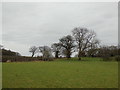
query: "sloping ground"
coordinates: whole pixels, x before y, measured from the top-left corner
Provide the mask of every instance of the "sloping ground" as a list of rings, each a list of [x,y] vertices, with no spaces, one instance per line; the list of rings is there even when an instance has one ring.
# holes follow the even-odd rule
[[[38,62],[27,62],[7,63],[3,63],[3,88],[117,88],[118,86],[118,63],[116,62],[112,62],[96,61],[90,62],[92,61],[67,61],[61,60],[63,61],[54,61],[46,62],[42,61]]]

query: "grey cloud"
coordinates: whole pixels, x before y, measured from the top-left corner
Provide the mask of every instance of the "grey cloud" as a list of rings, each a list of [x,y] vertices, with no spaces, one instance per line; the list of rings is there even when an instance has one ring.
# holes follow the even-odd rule
[[[116,45],[117,43],[117,30],[118,32],[117,25],[117,3],[81,3],[83,2],[77,3],[67,3],[63,2],[63,3],[48,2],[42,3],[43,2],[31,3],[26,3],[22,2],[24,3],[3,3],[3,9],[2,7],[3,13],[3,42],[5,47],[15,50],[19,50],[20,53],[24,55],[29,55],[27,44],[28,46],[37,45],[35,46],[44,45],[49,45],[49,46],[54,42],[58,42],[59,38],[66,35],[71,34],[71,30],[75,27],[81,26],[82,27],[86,27],[93,30],[97,33],[98,38],[101,40],[102,44],[106,44],[108,45],[112,44]],[[20,48],[25,48],[23,49]]]

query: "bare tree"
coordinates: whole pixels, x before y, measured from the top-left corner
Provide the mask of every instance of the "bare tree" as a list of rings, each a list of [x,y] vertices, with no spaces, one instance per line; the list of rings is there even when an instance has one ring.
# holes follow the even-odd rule
[[[93,57],[94,55],[95,57],[98,52],[99,45],[100,41],[96,39],[95,39],[90,43],[90,47],[87,52],[87,56],[92,56]]]
[[[35,46],[33,46],[29,48],[29,52],[33,53],[32,54],[32,58],[33,57],[37,49],[37,47]]]
[[[53,43],[51,47],[52,49],[52,50],[55,54],[55,58],[59,58],[60,53],[61,49],[61,44],[59,43],[54,43],[54,45]]]
[[[73,37],[70,35],[66,35],[68,36],[64,36],[64,37],[60,39],[60,43],[61,45],[64,49],[63,48],[65,56],[68,58],[70,58],[74,47],[75,47]]]
[[[52,54],[51,48],[47,46],[43,46],[39,47],[40,52],[43,54],[43,60],[49,60],[53,57]]]
[[[79,60],[81,60],[82,53],[83,55],[87,49],[88,50],[91,46],[92,44],[93,46],[93,40],[95,39],[96,33],[94,31],[90,31],[86,28],[85,28],[78,27],[74,28],[72,32],[75,39],[77,45],[78,53]]]

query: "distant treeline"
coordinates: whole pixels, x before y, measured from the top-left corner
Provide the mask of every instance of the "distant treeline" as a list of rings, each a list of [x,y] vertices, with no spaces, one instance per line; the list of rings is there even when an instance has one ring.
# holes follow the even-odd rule
[[[46,46],[32,46],[30,47],[29,52],[31,52],[33,58],[35,54],[38,53],[42,54],[43,59],[48,60],[52,58],[52,57],[57,58],[62,57],[71,58],[71,55],[74,53],[78,53],[74,56],[79,58],[77,59],[80,60],[81,60],[81,57],[102,57],[104,59],[109,59],[109,57],[116,57],[114,56],[118,57],[120,54],[119,55],[120,49],[118,46],[112,46],[108,45],[110,46],[104,45],[106,46],[100,45],[100,40],[96,38],[96,33],[92,30],[86,29],[88,28],[79,27],[75,27],[72,31],[72,35],[68,35],[64,36],[58,40],[60,41],[56,43],[54,43],[50,46],[52,47]],[[53,54],[54,52],[54,56]]]
[[[5,56],[21,56],[21,54],[17,52],[11,51],[12,50],[1,49],[2,51],[2,55]]]
[[[17,52],[11,51],[12,50],[1,49],[2,55],[0,57],[2,60],[0,61],[5,62],[15,62],[20,61],[18,62],[25,61],[35,61],[42,60],[42,57],[36,57],[30,58],[32,57],[21,56],[21,54]]]
[[[32,57],[34,58],[23,56],[2,56],[2,62],[21,62],[25,61],[23,62],[32,61],[42,61],[42,57]]]
[[[71,55],[76,52],[77,54],[73,57],[78,57],[78,60],[81,60],[81,57],[99,57],[103,58],[103,60],[109,61],[110,59],[110,57],[116,57],[114,58],[118,61],[120,61],[120,49],[119,45],[117,46],[101,46],[100,43],[100,39],[99,41],[96,37],[96,33],[93,31],[86,28],[77,27],[72,30],[72,35],[68,35],[64,36],[58,40],[60,41],[56,43],[54,43],[50,46],[52,47],[46,46],[32,46],[29,48],[29,52],[32,54],[31,57],[29,57],[21,56],[18,52],[14,52],[10,50],[2,49],[2,60],[3,62],[12,61],[35,61],[37,60],[50,61],[56,58],[64,58],[64,57],[69,59],[70,57],[71,59]],[[40,56],[34,57],[36,53],[40,53],[42,55]]]
[[[5,62],[20,62],[27,61],[25,62],[30,61],[44,61],[42,60],[46,61],[45,60],[42,56],[33,57],[21,56],[20,53],[9,50],[3,49],[1,49],[2,53],[2,58],[0,55],[0,58],[3,60],[0,60],[0,61]],[[120,56],[119,58],[120,53],[120,49],[117,48],[117,46],[105,46],[107,47],[102,47],[97,50],[98,52],[98,53],[94,55],[94,54],[91,53],[94,51],[89,51],[88,55],[87,56],[84,54],[83,53],[82,57],[100,57],[104,59],[102,60],[109,61],[110,61],[110,57],[115,57],[116,61],[120,61]],[[48,61],[53,60],[56,58],[53,58]],[[76,55],[75,57],[77,57]],[[60,56],[59,58],[61,58]]]

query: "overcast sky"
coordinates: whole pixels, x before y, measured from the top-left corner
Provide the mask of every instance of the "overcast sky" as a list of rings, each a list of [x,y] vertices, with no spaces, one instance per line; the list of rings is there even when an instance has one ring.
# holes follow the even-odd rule
[[[91,30],[94,30],[97,34],[97,38],[100,39],[102,45],[117,45],[118,41],[118,12],[117,2],[111,2],[103,3],[95,2],[88,3],[77,2],[79,3],[71,2],[66,2],[68,3],[62,2],[57,2],[59,3],[51,2],[43,2],[45,3],[39,2],[34,2],[36,3],[30,2],[26,2],[11,3],[7,2],[2,4],[2,16],[3,33],[2,31],[3,39],[2,37],[4,47],[18,52],[23,55],[31,55],[29,52],[29,47],[34,45],[37,46],[41,46],[46,45],[50,46],[51,44],[59,41],[59,38],[69,34],[72,34],[71,31],[74,27],[85,27]]]

